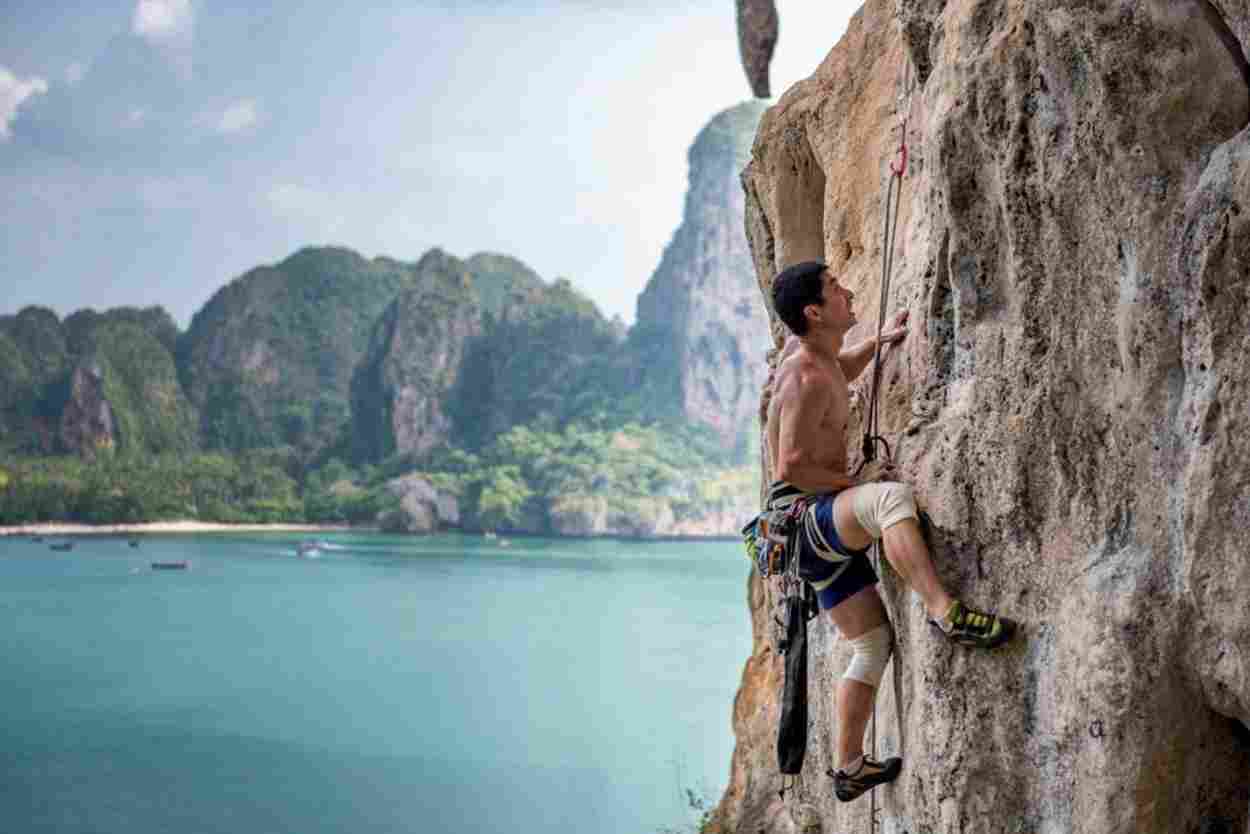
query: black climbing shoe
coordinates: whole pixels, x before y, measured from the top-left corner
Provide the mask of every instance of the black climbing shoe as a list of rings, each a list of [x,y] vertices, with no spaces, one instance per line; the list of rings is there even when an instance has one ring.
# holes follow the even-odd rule
[[[852,774],[848,774],[840,769],[829,771],[833,778],[835,795],[838,800],[844,802],[852,801],[878,785],[894,781],[901,771],[902,759],[898,757],[891,757],[879,763],[865,756],[859,768]]]
[[[1009,640],[1015,631],[1015,623],[1004,617],[970,608],[959,601],[954,601],[946,617],[953,627],[947,632],[939,622],[932,622],[948,638],[963,645],[979,648],[994,648]]]

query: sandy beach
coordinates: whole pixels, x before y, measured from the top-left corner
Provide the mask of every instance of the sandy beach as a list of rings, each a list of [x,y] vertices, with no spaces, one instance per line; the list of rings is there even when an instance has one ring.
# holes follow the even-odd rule
[[[95,525],[55,522],[0,527],[0,537],[13,536],[63,536],[86,535],[153,534],[190,534],[256,532],[316,532],[343,531],[362,528],[353,528],[347,525],[284,524],[231,524],[184,520],[146,523]]]

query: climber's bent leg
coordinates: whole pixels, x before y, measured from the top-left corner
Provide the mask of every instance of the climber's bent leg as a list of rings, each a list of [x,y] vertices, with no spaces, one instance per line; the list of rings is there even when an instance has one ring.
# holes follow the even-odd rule
[[[849,547],[866,547],[876,538],[881,538],[886,558],[909,586],[918,593],[932,618],[939,619],[945,616],[953,601],[940,582],[919,526],[913,492],[909,486],[894,482],[879,482],[860,485],[839,493],[834,502],[833,513],[840,540]]]
[[[860,549],[868,547],[872,541],[882,537],[883,531],[907,518],[918,519],[913,489],[905,483],[883,481],[859,485],[840,492],[835,498],[834,517],[839,535],[846,547]]]

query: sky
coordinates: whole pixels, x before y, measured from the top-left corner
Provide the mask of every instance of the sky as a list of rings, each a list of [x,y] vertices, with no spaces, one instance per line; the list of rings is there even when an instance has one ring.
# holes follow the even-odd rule
[[[0,315],[37,303],[64,315],[85,307],[163,305],[183,327],[216,290],[254,266],[277,262],[306,245],[334,245],[411,262],[434,246],[461,257],[489,250],[518,257],[546,279],[568,278],[605,312],[633,323],[636,301],[681,219],[689,145],[709,118],[751,96],[738,56],[734,4],[729,0],[500,0],[341,3],[333,0],[4,0],[0,22]],[[780,36],[771,71],[773,96],[811,74],[839,38],[859,2],[779,0]]]

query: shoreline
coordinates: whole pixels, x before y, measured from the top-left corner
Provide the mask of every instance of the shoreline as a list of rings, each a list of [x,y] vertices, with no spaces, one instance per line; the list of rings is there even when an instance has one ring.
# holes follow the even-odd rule
[[[11,526],[0,526],[0,538],[19,536],[57,536],[143,534],[190,534],[256,532],[317,532],[370,531],[375,529],[343,525],[291,524],[284,523],[264,524],[243,523],[237,524],[184,520],[155,522],[92,525],[82,523],[48,522]]]
[[[366,526],[275,523],[227,523],[180,520],[173,521],[92,525],[81,523],[59,522],[44,522],[12,526],[0,526],[0,539],[18,537],[41,536],[97,536],[151,534],[163,535],[229,533],[300,533],[341,532],[384,533],[378,527]],[[499,537],[515,539],[541,538],[585,540],[601,540],[677,542],[718,541],[733,542],[740,541],[740,535],[731,534],[629,536],[609,533],[580,535],[515,532],[500,532]],[[448,529],[423,533],[392,534],[418,538],[432,534],[454,532],[472,536],[485,536],[486,532]]]

